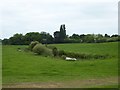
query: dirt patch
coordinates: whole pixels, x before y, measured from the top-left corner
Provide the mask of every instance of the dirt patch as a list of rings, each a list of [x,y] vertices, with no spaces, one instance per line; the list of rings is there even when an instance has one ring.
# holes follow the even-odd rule
[[[98,86],[107,85],[111,85],[118,84],[118,78],[116,77],[111,77],[109,78],[95,79],[79,80],[74,80],[62,82],[48,82],[34,83],[26,83],[12,84],[3,84],[3,88],[84,88]]]
[[[98,86],[107,85],[111,85],[118,84],[118,78],[116,77],[112,77],[110,78],[106,78],[98,79],[94,79],[80,80],[72,81],[70,84],[69,82],[67,83],[68,82],[65,83],[65,87],[74,88],[85,88]]]

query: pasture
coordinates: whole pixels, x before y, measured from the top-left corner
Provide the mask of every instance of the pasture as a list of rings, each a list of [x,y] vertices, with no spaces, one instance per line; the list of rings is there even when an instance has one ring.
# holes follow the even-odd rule
[[[60,58],[48,57],[41,56],[33,54],[33,53],[28,51],[24,51],[24,50],[27,46],[22,45],[24,46],[16,45],[17,46],[11,45],[4,45],[2,48],[3,53],[2,54],[2,72],[3,78],[2,76],[3,87],[16,87],[25,87],[32,86],[32,85],[29,84],[33,84],[33,87],[36,85],[36,87],[53,87],[76,87],[78,88],[83,87],[81,88],[90,87],[100,87],[109,86],[109,87],[113,86],[114,87],[112,88],[117,87],[118,81],[117,83],[118,75],[118,42],[114,42],[112,43],[108,43],[84,44],[51,44],[51,46],[56,46],[58,49],[63,50],[70,52],[84,53],[91,54],[98,54],[107,55],[111,56],[111,57],[104,59],[93,59],[72,61],[66,61]],[[21,52],[17,51],[17,48],[21,48],[22,50]]]

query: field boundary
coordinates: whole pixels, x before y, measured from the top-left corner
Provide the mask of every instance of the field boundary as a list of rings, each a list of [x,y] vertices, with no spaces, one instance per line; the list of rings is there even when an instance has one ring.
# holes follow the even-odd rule
[[[96,79],[92,78],[94,79],[79,80],[75,80],[60,82],[42,82],[38,83],[34,82],[18,83],[14,84],[3,84],[3,88],[86,88],[95,87],[99,87],[107,85],[118,85],[118,77],[111,77],[107,78]]]

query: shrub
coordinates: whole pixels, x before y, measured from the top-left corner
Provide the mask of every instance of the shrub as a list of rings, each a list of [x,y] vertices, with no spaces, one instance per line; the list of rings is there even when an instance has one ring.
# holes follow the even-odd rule
[[[52,50],[51,50],[47,48],[41,44],[38,44],[34,46],[33,51],[33,52],[38,54],[41,55],[48,56],[52,56]]]
[[[108,39],[107,38],[107,42],[115,42],[119,40],[119,38],[117,37],[113,37]]]
[[[59,55],[60,53],[59,57],[60,55],[61,57],[65,55],[65,56],[73,58],[86,59],[94,59],[92,58],[99,59],[103,59],[107,58],[106,55],[97,55],[87,54],[81,53],[69,52],[59,51]],[[107,56],[108,56],[108,55],[107,54]]]
[[[64,55],[61,56],[62,59],[66,59],[66,56]]]
[[[59,50],[61,51],[58,51],[59,56],[66,55],[64,50]]]
[[[53,56],[52,50],[47,48],[46,48],[44,52],[43,53],[44,56]]]
[[[56,47],[55,46],[52,50],[53,55],[56,56],[58,55],[58,51]]]
[[[38,41],[32,41],[29,46],[30,50],[32,51],[32,50],[36,44],[40,44],[39,43]]]

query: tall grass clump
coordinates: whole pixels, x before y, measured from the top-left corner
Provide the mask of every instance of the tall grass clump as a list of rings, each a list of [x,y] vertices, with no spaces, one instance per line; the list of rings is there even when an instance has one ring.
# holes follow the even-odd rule
[[[32,50],[36,44],[40,44],[39,43],[38,41],[33,41],[29,44],[29,48],[32,52]]]
[[[92,54],[88,54],[82,53],[71,52],[67,52],[63,50],[59,50],[58,54],[59,56],[64,58],[65,56],[73,58],[82,59],[104,59],[108,57],[110,56],[108,55],[102,55],[94,54],[96,55]]]
[[[49,56],[53,56],[52,51],[52,50],[48,48],[41,44],[36,44],[32,50],[33,52],[39,55]]]
[[[58,51],[56,47],[52,49],[52,54],[53,52],[54,57],[57,56],[58,56]]]

